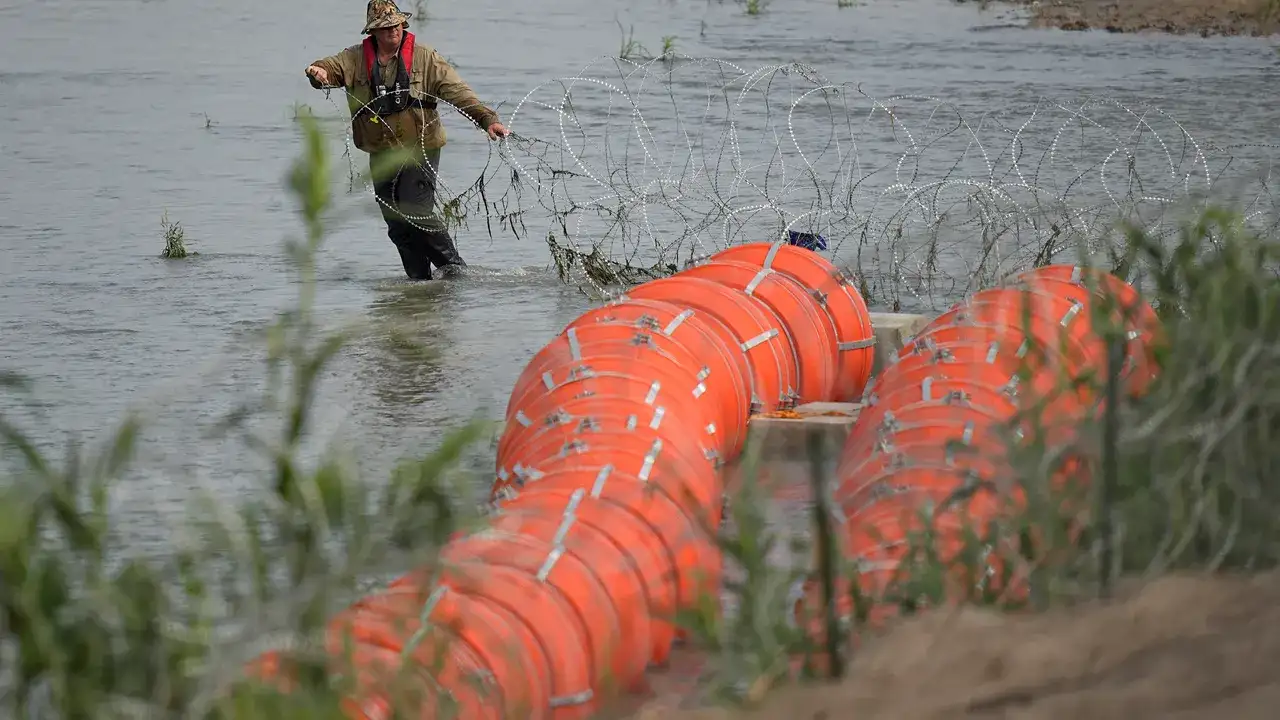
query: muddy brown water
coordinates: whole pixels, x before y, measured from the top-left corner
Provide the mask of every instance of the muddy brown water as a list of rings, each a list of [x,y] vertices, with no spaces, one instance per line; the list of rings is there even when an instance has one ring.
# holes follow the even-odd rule
[[[231,499],[254,490],[262,463],[238,441],[205,437],[214,423],[263,381],[263,364],[252,333],[297,293],[281,241],[299,227],[281,180],[300,148],[292,116],[294,102],[310,103],[323,116],[339,112],[302,78],[306,62],[358,40],[362,3],[179,3],[168,0],[52,0],[0,7],[0,147],[0,366],[35,379],[36,405],[3,395],[0,408],[19,417],[41,445],[57,453],[70,436],[101,441],[128,408],[141,405],[148,417],[144,456],[115,501],[125,539],[136,548],[160,551],[194,487]],[[728,59],[746,69],[800,60],[835,82],[860,82],[870,95],[913,94],[941,97],[978,112],[1029,104],[1041,95],[1094,92],[1156,102],[1195,135],[1225,146],[1272,142],[1280,113],[1272,97],[1280,72],[1274,43],[1259,39],[1121,36],[1024,30],[1016,11],[925,0],[868,2],[841,9],[834,0],[776,0],[757,18],[733,2],[555,0],[431,2],[427,22],[413,29],[443,52],[504,117],[534,87],[619,50],[618,20],[652,49],[673,34],[682,53]],[[329,369],[317,412],[318,432],[352,446],[363,472],[380,478],[397,458],[424,453],[445,430],[472,413],[499,416],[515,378],[534,352],[591,302],[550,272],[542,222],[532,219],[526,236],[488,235],[475,223],[458,241],[475,273],[457,284],[406,284],[371,198],[360,190],[337,196],[348,216],[335,226],[320,259],[318,311],[328,323],[350,322],[362,330]],[[465,188],[488,163],[502,163],[484,138],[451,116],[443,170],[448,183]],[[160,261],[162,212],[183,224],[194,259]],[[881,162],[902,150],[884,133],[858,152]],[[557,142],[553,125],[516,120],[516,131]],[[801,112],[796,131],[816,143],[831,121],[805,122]],[[926,174],[946,167],[945,153],[924,166]],[[992,128],[991,137],[1008,144],[1007,130]],[[654,132],[674,145],[677,136],[659,127]],[[1245,162],[1262,154],[1237,150]]]

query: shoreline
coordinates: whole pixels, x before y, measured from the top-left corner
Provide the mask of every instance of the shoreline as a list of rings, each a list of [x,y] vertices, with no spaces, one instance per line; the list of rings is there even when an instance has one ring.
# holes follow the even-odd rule
[[[1068,31],[1103,30],[1115,33],[1161,33],[1177,35],[1268,37],[1280,34],[1280,0],[992,0],[1001,4],[1028,8],[1032,10],[1026,26],[1038,29],[1056,29]],[[960,2],[979,2],[985,5],[988,0],[956,0]]]

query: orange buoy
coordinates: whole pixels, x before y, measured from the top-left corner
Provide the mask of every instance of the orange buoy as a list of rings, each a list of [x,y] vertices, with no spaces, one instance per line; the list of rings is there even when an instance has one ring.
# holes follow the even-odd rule
[[[1076,265],[1056,264],[1032,269],[1022,273],[1019,277],[1049,278],[1066,281],[1092,290],[1099,297],[1111,299],[1119,309],[1125,319],[1129,339],[1139,346],[1128,354],[1135,359],[1135,373],[1146,376],[1148,380],[1155,372],[1156,367],[1155,351],[1159,343],[1163,342],[1163,327],[1156,313],[1149,303],[1145,301],[1133,286],[1113,274]],[[1140,389],[1146,389],[1143,380],[1137,379]]]
[[[972,444],[985,438],[995,439],[995,444],[983,444],[984,451],[1003,450],[1005,446],[995,433],[1005,419],[983,408],[958,404],[924,402],[900,408],[894,408],[883,414],[880,421],[874,425],[857,423],[850,433],[842,450],[840,467],[850,467],[880,451],[889,451],[896,445],[906,442],[932,442],[943,448],[949,442]]]
[[[610,331],[637,332],[627,326],[599,324],[578,328],[572,328],[539,351],[520,374],[507,411],[514,415],[514,405],[539,384],[548,389],[583,372],[583,368],[596,368],[606,360],[631,362],[633,371],[643,368],[665,368],[668,376],[689,378],[687,385],[696,398],[708,395],[708,425],[725,421],[731,408],[730,399],[718,394],[730,389],[726,385],[707,386],[705,366],[682,345],[667,336],[638,334],[641,339],[631,340],[621,338],[582,340],[578,336],[597,335]]]
[[[703,361],[692,353],[689,348],[667,335],[647,331],[630,325],[618,323],[597,323],[589,325],[570,327],[543,346],[528,363],[516,382],[513,394],[517,393],[526,385],[539,382],[543,373],[592,357],[591,348],[603,349],[607,354],[640,359],[644,362],[667,362],[688,370],[697,376],[703,369]]]
[[[507,506],[490,517],[490,531],[530,537],[556,547],[555,555],[574,555],[594,573],[607,594],[619,627],[619,634],[611,638],[610,665],[618,688],[632,690],[640,688],[651,650],[650,614],[642,576],[630,565],[626,555],[611,538],[592,525],[580,522],[572,507],[554,496],[545,496],[539,501],[537,493],[525,493],[516,507]]]
[[[700,503],[714,499],[721,490],[720,475],[713,458],[698,455],[688,438],[669,438],[665,432],[644,426],[631,430],[608,430],[581,432],[575,427],[553,427],[542,430],[522,444],[511,449],[502,468],[498,472],[498,485],[514,483],[519,490],[546,472],[545,466],[557,458],[584,451],[594,447],[607,448],[613,453],[612,461],[618,465],[629,464],[637,467],[636,472],[648,477],[661,465],[668,478],[679,483],[679,487]]]
[[[506,418],[507,422],[520,421],[519,414],[544,396],[562,397],[561,388],[574,395],[598,393],[607,382],[601,378],[634,377],[649,381],[650,385],[644,392],[646,401],[653,403],[660,396],[664,407],[678,410],[684,421],[701,427],[708,443],[723,454],[727,444],[719,425],[721,415],[720,398],[709,395],[704,384],[687,369],[664,364],[646,364],[627,357],[597,356],[588,361],[566,365],[556,372],[544,375],[542,383],[524,387],[521,396],[511,403],[512,415]],[[616,384],[609,380],[610,390],[616,390]]]
[[[510,567],[472,562],[441,566],[436,583],[466,595],[481,597],[501,607],[520,620],[538,641],[545,657],[549,658],[553,715],[556,720],[566,720],[593,717],[599,708],[599,698],[592,693],[592,668],[590,664],[587,631],[572,606],[562,595],[539,583],[532,575]],[[430,573],[418,572],[407,575],[393,583],[392,587],[411,585],[425,586],[431,582]]]
[[[740,351],[745,353],[752,370],[752,393],[751,406],[754,412],[770,412],[794,405],[797,374],[793,351],[776,315],[760,302],[721,284],[704,279],[677,274],[671,277],[648,281],[628,291],[623,299],[655,299],[694,309],[715,317],[733,332]]]
[[[939,402],[977,406],[985,409],[1001,417],[1010,417],[1018,410],[1011,395],[985,382],[961,376],[956,378],[927,376],[917,383],[896,383],[873,395],[872,402],[862,409],[858,419],[868,424],[881,421],[881,417],[885,411],[903,407],[920,402]]]
[[[615,503],[633,513],[651,527],[664,545],[676,574],[676,599],[678,610],[696,608],[705,595],[718,593],[721,570],[720,554],[712,534],[719,519],[713,518],[711,510],[703,509],[702,518],[693,518],[666,492],[656,492],[651,484],[606,464],[584,463],[557,469],[542,476],[529,492],[554,493],[567,497],[584,488],[591,498]]]
[[[698,463],[670,450],[660,438],[645,446],[634,434],[594,433],[568,443],[554,453],[537,450],[538,459],[519,464],[507,478],[498,478],[501,483],[511,482],[515,493],[559,469],[578,467],[600,468],[610,466],[632,476],[662,492],[687,512],[698,517],[710,517],[713,522],[719,523],[722,497],[722,481],[720,473],[708,463]],[[508,493],[498,492],[495,500]]]
[[[940,467],[960,470],[974,474],[985,482],[1005,482],[1009,478],[1005,447],[989,438],[981,437],[970,439],[953,440],[940,444],[931,439],[926,440],[909,430],[893,438],[892,443],[850,461],[838,472],[835,495],[838,501],[851,498],[860,493],[875,496],[874,486],[878,478],[903,467]]]
[[[745,440],[749,398],[751,393],[751,368],[733,335],[718,319],[696,310],[657,300],[636,299],[612,303],[587,311],[571,322],[565,329],[596,323],[627,323],[645,331],[663,334],[682,343],[710,369],[708,386],[714,382],[725,383],[729,387],[716,393],[730,400],[731,408],[724,429],[728,455],[736,456]]]
[[[648,662],[663,664],[669,655],[675,634],[671,620],[676,609],[677,577],[665,545],[655,529],[638,516],[616,503],[588,497],[586,488],[579,488],[569,493],[548,492],[539,485],[501,504],[501,513],[543,512],[560,511],[567,525],[571,519],[610,540],[626,560],[626,565],[638,578],[643,595],[643,606],[649,627],[650,642]],[[623,593],[631,589],[625,580],[620,587]],[[604,581],[607,587],[614,587],[613,581]]]
[[[1083,308],[1067,299],[1025,289],[998,287],[981,291],[931,321],[921,332],[942,325],[975,323],[1008,327],[1022,332],[1035,340],[1032,350],[1042,356],[1057,353],[1064,358],[1063,364],[1079,374],[1105,358],[1105,351],[1097,337],[1091,335],[1088,327],[1077,321]]]
[[[399,586],[365,596],[337,616],[329,625],[331,647],[341,650],[348,641],[376,644],[416,659],[428,668],[454,643],[460,643],[481,661],[480,676],[493,679],[485,691],[497,700],[503,718],[549,718],[551,706],[551,673],[541,647],[537,640],[519,620],[501,608],[483,599],[466,596],[437,587],[428,596],[414,586]],[[447,684],[441,679],[441,685],[452,690],[457,681]]]
[[[564,402],[587,398],[612,397],[639,399],[647,405],[666,408],[667,415],[679,416],[682,424],[696,427],[699,441],[716,450],[718,456],[723,457],[726,439],[715,422],[702,423],[715,416],[715,409],[708,406],[710,399],[698,391],[698,385],[689,386],[693,379],[687,373],[660,366],[641,367],[629,360],[605,357],[595,359],[589,367],[578,367],[562,382],[528,388],[525,396],[512,405],[514,411],[507,421],[509,425],[530,425],[543,408]]]
[[[484,720],[499,720],[503,718],[500,695],[488,692],[485,667],[470,651],[457,647],[444,648],[450,659],[442,668],[439,662],[426,667],[411,658],[407,662],[396,649],[371,642],[353,644],[348,652],[330,646],[329,653],[342,653],[347,661],[334,668],[335,672],[351,680],[349,693],[339,701],[344,716],[356,720],[387,720],[393,717],[412,717],[433,720],[451,717],[472,717]]]
[[[832,319],[836,331],[840,355],[835,400],[853,403],[860,397],[870,379],[875,359],[875,334],[865,301],[851,277],[817,253],[791,245],[784,241],[770,242],[752,242],[729,247],[710,256],[711,261],[733,260],[784,273],[794,278],[812,293]]]
[[[1032,342],[1028,336],[1015,328],[1004,326],[972,324],[954,324],[929,327],[907,340],[894,356],[895,362],[914,354],[935,354],[950,346],[957,344],[994,346],[1019,358],[1027,357]]]
[[[883,370],[868,388],[866,403],[870,408],[881,404],[881,397],[901,387],[916,388],[930,378],[956,380],[966,379],[1005,393],[1014,398],[1020,408],[1029,407],[1034,403],[1044,401],[1047,412],[1077,416],[1086,411],[1090,395],[1085,388],[1073,388],[1070,379],[1063,379],[1043,373],[1032,375],[1028,383],[1005,363],[939,361],[935,363],[910,364],[896,363]]]
[[[869,407],[882,404],[882,398],[900,388],[921,388],[930,378],[935,382],[942,379],[969,382],[1000,390],[1017,388],[1016,370],[1010,368],[1006,362],[1001,362],[1002,356],[996,355],[997,362],[988,362],[985,357],[976,361],[949,361],[935,356],[932,362],[895,363],[888,366],[869,384],[863,402]]]
[[[1007,500],[980,486],[970,474],[957,468],[937,467],[904,467],[876,479],[879,494],[869,503],[866,495],[855,495],[851,503],[840,507],[835,519],[841,524],[846,558],[875,560],[878,552],[905,548],[909,543],[908,532],[924,529],[926,521],[933,522],[932,529],[941,543],[940,556],[946,558],[954,557],[964,542],[959,532],[966,523],[973,532],[981,536],[987,524],[1008,508]],[[960,520],[948,528],[945,522]],[[886,527],[884,519],[889,519],[892,523]]]
[[[555,405],[547,401],[530,405],[528,413],[518,411],[516,421],[507,425],[499,440],[497,452],[498,469],[510,472],[522,447],[538,438],[554,437],[566,442],[576,435],[599,432],[638,432],[648,439],[659,438],[689,458],[701,457],[714,464],[719,463],[720,457],[715,448],[704,443],[703,436],[683,421],[679,407],[674,411],[662,405],[646,403],[647,398],[597,396],[575,399]]]
[[[569,327],[544,347],[526,366],[517,382],[516,391],[543,379],[544,374],[550,372],[554,378],[559,369],[589,362],[600,355],[634,358],[647,364],[668,363],[690,372],[700,383],[700,392],[715,398],[719,405],[718,423],[732,425],[741,419],[736,402],[741,389],[727,373],[712,374],[715,356],[706,359],[694,350],[705,350],[698,346],[691,347],[672,335],[624,323],[597,322]]]
[[[930,367],[942,364],[968,363],[973,364],[983,363],[999,367],[1004,371],[1012,375],[1018,372],[1023,363],[1016,355],[1016,349],[996,343],[966,343],[956,342],[938,346],[932,349],[919,351],[904,355],[892,365],[898,373],[908,374],[914,369],[922,367]]]
[[[890,481],[893,491],[877,502],[853,512],[854,508],[845,508],[836,519],[842,526],[837,530],[845,543],[846,556],[864,566],[893,567],[911,549],[913,541],[919,543],[925,539],[920,533],[927,530],[934,541],[933,550],[944,564],[950,564],[964,551],[968,533],[983,539],[988,524],[1002,516],[1008,509],[1008,501],[985,489],[968,490],[973,482],[962,472],[941,468],[906,468],[898,471]],[[882,593],[884,586],[873,588]]]
[[[737,261],[721,260],[696,265],[681,271],[680,275],[705,278],[742,292],[760,301],[778,316],[793,348],[798,371],[798,401],[802,403],[832,401],[837,377],[839,352],[834,324],[817,300],[795,279],[782,273]]]
[[[569,552],[564,544],[553,542],[559,522],[557,516],[525,514],[519,521],[496,515],[491,527],[444,545],[441,559],[450,562],[471,560],[479,564],[508,565],[531,574],[540,582],[556,589],[573,608],[587,632],[589,659],[593,668],[591,688],[596,696],[606,697],[635,683],[636,673],[644,674],[644,662],[639,662],[639,671],[634,653],[625,640],[625,628],[634,630],[635,607],[618,607],[611,588],[606,587],[596,570],[576,552]],[[525,527],[519,532],[510,532],[515,523]],[[628,618],[622,618],[619,612],[628,612]],[[648,649],[648,636],[643,645]]]
[[[1137,325],[1152,322],[1144,317],[1135,318],[1126,308],[1106,305],[1103,297],[1083,285],[1052,277],[1030,274],[1024,274],[1018,278],[1015,286],[1063,298],[1085,309],[1075,321],[1086,327],[1090,335],[1100,340],[1102,336],[1098,328],[1094,327],[1094,313],[1100,311],[1106,312],[1118,331],[1125,336],[1125,362],[1121,376],[1125,390],[1133,396],[1141,395],[1153,377],[1155,360],[1149,342],[1153,335],[1151,329]],[[1154,315],[1149,306],[1142,304],[1150,314]],[[1122,303],[1125,298],[1118,298]]]

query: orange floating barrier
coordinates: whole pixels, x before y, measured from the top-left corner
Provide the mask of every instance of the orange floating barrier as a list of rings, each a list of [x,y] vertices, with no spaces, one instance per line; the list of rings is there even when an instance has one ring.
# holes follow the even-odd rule
[[[523,506],[505,508],[491,517],[487,533],[504,533],[540,541],[554,548],[545,563],[556,563],[566,556],[574,556],[594,574],[607,596],[611,615],[617,618],[617,634],[604,639],[610,644],[607,660],[611,673],[607,682],[616,683],[611,689],[636,689],[642,680],[651,648],[650,615],[642,577],[629,565],[627,555],[606,535],[592,525],[577,522],[577,517],[557,497],[529,493],[522,496]],[[584,604],[588,597],[580,598]]]
[[[865,301],[849,275],[815,252],[794,246],[784,241],[747,243],[729,247],[710,256],[711,261],[733,260],[784,273],[794,278],[811,292],[830,316],[836,330],[839,351],[838,378],[834,401],[854,402],[861,396],[871,376],[875,358],[875,333]]]
[[[459,717],[472,717],[484,720],[500,720],[503,716],[499,696],[485,688],[486,669],[473,654],[460,648],[448,650],[453,659],[464,655],[470,659],[439,667],[439,662],[428,670],[412,659],[407,666],[398,651],[377,644],[357,643],[343,657],[348,658],[347,667],[337,667],[334,672],[352,678],[352,692],[340,701],[345,715],[353,720],[388,720],[398,712],[403,715],[431,720]]]
[[[724,421],[732,401],[727,397],[709,392],[701,366],[649,341],[633,342],[621,339],[581,342],[576,341],[578,334],[607,329],[608,325],[595,325],[582,330],[575,328],[562,337],[565,348],[554,342],[541,349],[521,375],[508,407],[508,420],[512,419],[532,394],[554,389],[559,385],[585,375],[611,371],[643,376],[665,381],[675,391],[699,401],[700,422],[714,433]],[[683,347],[668,338],[671,347]]]
[[[881,420],[874,424],[858,422],[848,438],[841,455],[841,467],[851,467],[883,448],[891,448],[896,444],[907,442],[931,442],[942,448],[949,441],[971,444],[982,437],[996,437],[993,433],[1006,418],[978,406],[932,402],[923,402],[899,408],[892,408],[880,416]],[[982,447],[988,451],[1005,446],[988,444]]]
[[[634,299],[610,303],[588,311],[571,322],[565,329],[596,323],[626,323],[644,331],[664,334],[682,343],[709,368],[708,385],[717,395],[726,398],[731,405],[723,430],[726,438],[726,455],[736,456],[745,440],[751,390],[751,366],[731,332],[716,318],[696,310],[657,300]],[[715,383],[723,383],[727,387],[715,388]]]
[[[834,323],[814,296],[808,293],[798,281],[788,275],[742,262],[727,260],[714,260],[682,270],[680,276],[699,277],[723,284],[757,299],[767,306],[779,317],[792,346],[798,371],[798,402],[804,403],[828,401],[832,398],[837,378],[839,351]]]
[[[609,540],[621,559],[612,571],[617,573],[632,572],[638,584],[634,584],[626,577],[605,580],[606,586],[615,589],[626,597],[617,600],[620,606],[635,606],[644,616],[650,642],[648,662],[666,662],[675,634],[670,619],[676,607],[675,600],[677,576],[672,567],[666,546],[653,527],[618,504],[587,497],[585,489],[579,489],[567,495],[535,488],[503,503],[498,510],[503,514],[511,513],[516,518],[526,515],[559,511],[562,524],[558,530],[559,534],[572,534],[574,527],[580,525]],[[592,565],[607,573],[609,566],[600,559]],[[638,600],[629,595],[637,589],[642,593]]]
[[[1091,289],[1081,282],[1073,282],[1053,272],[1037,273],[1033,271],[1016,277],[1016,286],[1064,298],[1087,309],[1082,315],[1081,323],[1090,325],[1089,331],[1096,336],[1098,331],[1092,327],[1092,313],[1102,309],[1124,334],[1126,342],[1125,365],[1122,376],[1126,391],[1135,397],[1144,392],[1154,375],[1156,342],[1160,327],[1154,312],[1149,305],[1141,301],[1132,287],[1124,283],[1119,283],[1127,292],[1108,286]],[[1115,294],[1110,298],[1106,297],[1107,292]],[[1107,305],[1108,298],[1115,305]]]
[[[327,640],[331,654],[338,658],[349,642],[376,645],[412,658],[426,669],[441,665],[441,653],[445,654],[443,666],[460,657],[449,650],[456,643],[480,661],[480,668],[466,668],[455,663],[456,675],[438,674],[440,685],[452,690],[470,679],[481,680],[479,698],[488,709],[481,715],[505,718],[549,718],[551,710],[551,672],[540,644],[524,624],[505,610],[481,598],[466,596],[437,586],[429,595],[413,585],[403,585],[368,595],[338,615],[330,624]]]
[[[573,609],[584,629],[587,640],[586,656],[592,669],[592,698],[607,697],[620,678],[626,675],[631,659],[619,655],[618,639],[621,635],[622,620],[618,615],[609,589],[603,586],[598,575],[574,553],[565,552],[563,548],[528,535],[485,530],[449,542],[441,551],[440,562],[452,564],[475,563],[479,572],[483,565],[508,566],[532,575],[538,582],[554,589]]]
[[[623,299],[649,299],[666,301],[680,306],[693,308],[716,318],[733,333],[741,351],[745,353],[752,370],[752,392],[751,405],[753,412],[768,412],[793,406],[796,398],[797,371],[793,350],[783,329],[781,320],[761,302],[731,288],[709,280],[677,274],[671,277],[649,281],[629,290]]]
[[[1142,298],[1133,286],[1116,276],[1096,268],[1092,269],[1077,265],[1055,264],[1038,267],[1021,273],[1018,277],[1023,278],[1029,277],[1062,280],[1093,290],[1097,296],[1110,299],[1117,305],[1125,320],[1128,338],[1136,345],[1128,355],[1136,360],[1134,371],[1149,379],[1155,374],[1155,350],[1164,339],[1162,324],[1151,305]],[[1140,384],[1140,390],[1145,389],[1146,384]]]
[[[591,498],[615,503],[627,509],[652,527],[666,549],[675,572],[677,609],[692,609],[703,595],[715,591],[721,571],[721,560],[718,547],[698,519],[690,518],[684,509],[665,492],[634,476],[617,470],[612,465],[585,464],[560,468],[542,475],[529,492],[558,494],[567,497],[584,488]],[[704,522],[713,525],[709,517]]]
[[[527,630],[535,636],[548,660],[551,679],[553,717],[557,720],[591,718],[598,710],[598,699],[592,692],[592,668],[589,661],[589,638],[572,605],[559,593],[542,584],[532,575],[511,567],[467,561],[441,567],[435,583],[466,595],[481,597],[504,609],[523,623]],[[392,587],[425,585],[431,581],[429,574],[411,573],[393,582]]]
[[[574,468],[614,468],[647,484],[650,490],[663,493],[693,517],[705,517],[718,524],[722,507],[722,480],[720,472],[707,463],[698,463],[670,450],[659,437],[646,447],[637,444],[634,435],[614,433],[593,433],[568,443],[552,455],[539,450],[540,459],[518,466],[509,478],[499,478],[500,483],[507,483],[515,487],[494,493],[495,500],[510,497],[558,470]]]
[[[678,408],[674,412],[664,406],[631,397],[592,396],[570,400],[561,404],[541,403],[531,406],[528,413],[519,412],[515,423],[507,425],[499,441],[497,460],[499,472],[514,473],[514,466],[523,458],[526,464],[534,459],[528,454],[534,443],[545,443],[553,439],[561,444],[569,442],[578,436],[602,432],[639,434],[647,444],[661,438],[665,446],[689,459],[701,458],[714,467],[718,465],[719,455],[714,448],[704,444],[701,435],[685,423]]]

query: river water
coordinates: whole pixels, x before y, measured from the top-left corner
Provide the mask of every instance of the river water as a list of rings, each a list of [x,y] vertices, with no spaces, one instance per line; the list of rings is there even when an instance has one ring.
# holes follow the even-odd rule
[[[304,102],[331,119],[341,110],[307,85],[302,70],[310,61],[358,40],[364,5],[350,2],[180,3],[164,0],[51,0],[0,7],[0,148],[0,366],[35,380],[35,403],[5,396],[0,409],[18,416],[39,443],[57,452],[70,437],[100,441],[129,407],[144,407],[148,423],[140,469],[119,491],[121,526],[139,547],[160,547],[194,487],[234,498],[255,487],[261,463],[238,440],[206,437],[212,424],[261,387],[264,364],[254,330],[293,300],[297,288],[281,243],[300,226],[282,180],[299,147],[294,105]],[[1026,109],[1040,96],[1097,93],[1128,103],[1154,102],[1202,143],[1236,147],[1227,175],[1248,178],[1271,149],[1242,147],[1273,142],[1279,119],[1280,58],[1271,41],[1068,33],[1020,30],[1014,12],[929,0],[870,1],[839,9],[835,0],[776,0],[754,18],[738,3],[664,0],[429,0],[426,23],[412,29],[447,56],[474,88],[507,119],[523,97],[548,80],[581,74],[617,79],[617,70],[583,70],[594,58],[619,54],[620,24],[653,51],[672,35],[678,52],[732,62],[749,72],[763,66],[802,62],[832,83],[859,83],[866,96],[921,95],[952,101],[997,155],[1008,150]],[[333,228],[320,257],[318,312],[327,323],[350,323],[360,331],[329,369],[317,408],[319,432],[353,447],[363,472],[382,477],[399,457],[421,454],[449,427],[476,412],[497,418],[518,372],[538,348],[593,301],[555,278],[544,239],[550,221],[531,213],[519,238],[475,218],[459,235],[460,249],[477,271],[461,283],[406,284],[371,198],[358,186],[337,196],[346,215]],[[792,72],[779,107],[747,101],[734,112],[747,163],[767,163],[773,150],[829,145],[833,116],[800,108],[791,119],[799,145],[767,134],[787,124],[786,105],[813,83]],[[922,188],[952,172],[975,178],[987,160],[954,134],[918,159],[915,178],[892,175],[845,195],[842,237],[853,223],[883,229],[903,197],[883,205],[876,222],[855,219],[895,186]],[[466,188],[482,173],[496,183],[512,172],[492,144],[453,115],[442,174],[452,188]],[[1108,132],[1157,157],[1164,189],[1127,190],[1158,196],[1204,184],[1181,136],[1162,147],[1115,107]],[[669,150],[722,144],[729,126],[723,113],[666,120],[657,100],[640,102],[658,145]],[[884,115],[875,127],[859,115],[864,140],[826,161],[828,178],[863,163],[892,167],[904,148],[900,132]],[[527,102],[510,125],[547,148],[568,144],[546,111]],[[950,121],[930,100],[886,101],[913,117],[917,149]],[[1106,207],[1106,193],[1087,164],[1055,180],[1056,196],[1079,190]],[[195,258],[161,261],[161,215],[181,223]],[[981,231],[952,231],[949,271],[981,251]],[[694,69],[674,86],[694,102],[713,74],[706,64],[685,64]],[[1062,131],[1064,112],[1026,124],[1044,138],[1085,135],[1079,126]],[[605,123],[607,90],[574,103],[584,121]],[[511,143],[506,156],[529,166],[536,143]],[[776,192],[803,206],[803,184],[793,176]],[[1022,115],[978,127],[980,114],[1019,109]],[[535,91],[533,98],[555,105],[560,89]],[[658,220],[658,235],[678,232],[679,222]],[[837,251],[851,263],[858,252],[851,239]],[[964,288],[953,286],[929,302],[946,302]],[[1117,142],[1090,148],[1099,162]],[[1219,173],[1223,150],[1204,169]]]

